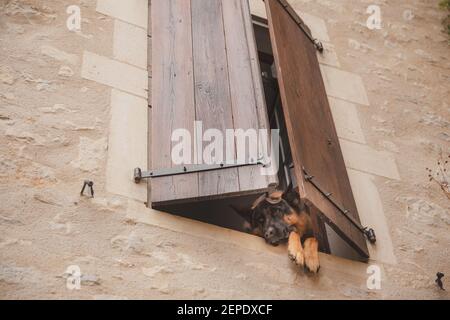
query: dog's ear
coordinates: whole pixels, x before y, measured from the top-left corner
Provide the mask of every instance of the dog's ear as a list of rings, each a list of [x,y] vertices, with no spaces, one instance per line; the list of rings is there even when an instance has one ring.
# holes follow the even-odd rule
[[[306,208],[302,200],[301,202],[300,196],[296,189],[293,188],[292,184],[290,184],[288,188],[283,194],[283,199],[297,211],[300,212],[304,210]]]

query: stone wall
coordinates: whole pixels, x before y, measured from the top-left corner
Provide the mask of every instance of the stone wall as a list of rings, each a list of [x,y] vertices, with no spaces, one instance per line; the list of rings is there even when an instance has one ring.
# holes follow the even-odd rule
[[[146,208],[146,186],[134,184],[130,176],[135,166],[147,167],[148,91],[152,69],[146,44],[151,43],[146,0],[80,0],[66,1],[0,0],[0,224],[0,298],[94,298],[205,298],[374,299],[410,298],[449,299],[448,293],[439,291],[434,284],[436,271],[450,274],[450,202],[438,185],[429,181],[425,167],[435,168],[440,152],[450,154],[450,122],[448,38],[441,31],[440,19],[444,16],[434,1],[364,1],[348,0],[290,1],[327,49],[319,59],[362,221],[378,230],[379,244],[370,248],[372,259],[368,264],[322,255],[322,268],[318,276],[309,276],[292,266],[283,249],[268,248],[259,238],[167,215]],[[378,265],[383,271],[382,290],[369,290],[366,285],[368,265]],[[371,4],[379,5],[382,11],[382,30],[368,30],[366,9]],[[68,5],[81,7],[82,29],[75,33],[66,28]],[[81,290],[67,290],[67,267],[81,267]],[[84,179],[94,180],[95,198],[79,197]],[[264,13],[255,1],[251,0],[253,12]]]

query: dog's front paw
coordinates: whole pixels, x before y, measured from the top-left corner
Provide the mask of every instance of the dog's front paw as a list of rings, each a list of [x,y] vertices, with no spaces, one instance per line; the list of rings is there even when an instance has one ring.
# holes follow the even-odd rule
[[[304,257],[305,255],[305,265],[308,270],[313,273],[318,273],[320,268],[319,256],[318,251],[318,247],[319,247],[317,239],[313,238],[310,238],[305,241]]]
[[[290,235],[288,245],[288,252],[289,258],[299,266],[303,267],[305,264],[305,260],[303,248],[298,234],[294,232],[293,231]]]
[[[311,258],[305,258],[305,260],[306,268],[312,273],[318,273],[320,269],[320,263],[318,257],[313,257]]]
[[[303,251],[298,251],[296,252],[289,252],[289,256],[292,261],[297,265],[301,267],[303,267],[305,264],[305,260],[304,256]]]

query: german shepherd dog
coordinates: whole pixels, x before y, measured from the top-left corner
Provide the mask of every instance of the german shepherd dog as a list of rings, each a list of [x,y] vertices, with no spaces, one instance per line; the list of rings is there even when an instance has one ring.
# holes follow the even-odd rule
[[[263,237],[268,244],[275,246],[288,241],[288,254],[291,260],[297,265],[306,269],[313,273],[317,273],[320,269],[318,249],[319,251],[319,245],[317,239],[313,236],[311,219],[297,192],[291,188],[285,192],[279,190],[277,185],[270,185],[268,191],[257,199],[250,208],[245,209],[233,207],[236,212],[245,220],[248,231],[255,235]]]

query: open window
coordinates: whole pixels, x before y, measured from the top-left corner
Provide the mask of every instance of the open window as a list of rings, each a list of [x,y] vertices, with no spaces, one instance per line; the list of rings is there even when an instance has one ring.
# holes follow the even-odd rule
[[[149,203],[156,209],[244,232],[242,219],[231,209],[230,205],[249,205],[273,183],[278,183],[283,189],[291,184],[298,189],[301,198],[307,204],[314,223],[314,232],[324,252],[333,252],[331,241],[342,242],[362,259],[369,258],[365,237],[353,222],[360,222],[330,109],[316,54],[316,45],[312,40],[309,29],[284,0],[265,0],[268,21],[252,18],[247,0],[152,0],[152,7],[152,101],[150,181]],[[261,174],[261,164],[255,159],[235,165],[202,163],[205,142],[198,134],[200,124],[202,132],[212,129],[225,132],[230,129],[280,129],[280,171],[271,176]],[[173,164],[172,153],[174,147],[173,134],[178,128],[189,132],[193,140],[188,153],[196,160],[194,165]],[[240,154],[232,154],[233,159],[238,159]],[[238,144],[235,138],[231,143]]]

